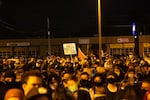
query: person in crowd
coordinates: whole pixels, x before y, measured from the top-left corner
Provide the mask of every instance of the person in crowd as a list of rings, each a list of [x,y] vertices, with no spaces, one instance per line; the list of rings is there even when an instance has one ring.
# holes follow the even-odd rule
[[[66,71],[63,75],[62,80],[69,80],[71,77],[71,73],[67,72]]]
[[[117,97],[118,92],[119,94],[119,87],[117,83],[116,85],[116,81],[117,75],[113,72],[111,71],[107,73],[106,78],[106,100],[115,100]]]
[[[22,90],[17,88],[13,88],[8,90],[7,91],[5,94],[4,100],[25,100],[25,96]]]
[[[92,100],[105,100],[106,98],[105,87],[104,86],[105,82],[104,78],[105,79],[103,75],[104,74],[96,73],[92,80],[92,87],[90,93]]]
[[[113,100],[144,100],[142,98],[141,89],[139,87],[131,86],[133,85],[129,85],[125,87],[125,89],[119,92],[117,98]]]
[[[135,56],[133,52],[129,52],[128,57],[128,59],[132,62],[134,60]]]
[[[108,58],[110,59],[106,60],[105,64],[104,62],[104,67],[106,71],[112,71],[113,69],[113,63],[112,58]]]
[[[136,74],[135,69],[128,69],[128,70],[124,79],[120,84],[120,91],[118,97],[118,99],[117,100],[127,99],[128,100],[142,100],[142,96],[140,87],[140,83],[137,78]]]
[[[16,75],[15,71],[10,69],[11,70],[7,70],[5,73],[4,80],[6,84],[8,87],[8,89],[11,88],[21,88],[21,81],[18,81],[18,75]],[[8,84],[9,85],[7,85],[7,84]]]
[[[141,87],[143,92],[143,100],[150,100],[150,78],[147,78],[143,80],[142,83]]]
[[[3,100],[4,99],[4,95],[6,90],[4,89],[6,85],[5,86],[4,77],[2,73],[4,72],[0,72],[0,100]]]
[[[50,93],[51,91],[52,98],[54,98],[54,93],[55,95],[56,90],[60,85],[61,87],[61,81],[60,77],[55,74],[50,74],[49,77],[48,87],[46,88],[49,88]]]
[[[13,72],[15,71],[10,69],[6,71],[4,75],[4,80],[1,85],[0,87],[1,89],[0,90],[0,94],[1,96],[0,97],[3,98],[4,98],[4,96],[7,90],[13,88],[17,88],[21,89],[21,83],[20,82],[16,82],[16,74]]]
[[[34,58],[30,58],[27,63],[24,67],[25,67],[25,71],[26,69],[27,71],[31,69],[35,69],[36,67],[36,59]]]
[[[65,72],[62,76],[62,83],[64,87],[67,87],[67,81],[71,79],[72,75],[71,73],[67,72]]]
[[[96,72],[101,74],[105,74],[105,72],[106,72],[104,67],[100,66],[99,66],[97,67],[96,68]]]
[[[114,74],[115,72],[117,76],[116,82],[121,82],[124,78],[124,73],[120,67],[116,66],[115,65],[113,72],[114,70]]]
[[[8,70],[5,72],[5,80],[4,78],[5,82],[14,82],[16,78],[16,73],[15,75],[14,70],[10,70],[12,69]]]
[[[13,60],[12,59],[9,63],[9,68],[11,69],[15,69],[17,66],[16,62],[17,64],[17,62]],[[19,63],[19,62],[18,61],[18,63]]]
[[[91,84],[89,74],[86,72],[82,72],[84,73],[81,73],[79,85],[78,96],[77,95],[78,99],[79,100],[85,100],[83,99],[87,100],[91,100],[91,98],[89,90],[91,88]]]
[[[21,86],[24,91],[25,97],[31,89],[38,88],[38,87],[43,86],[50,90],[53,96],[52,97],[56,99],[59,98],[58,95],[62,95],[63,99],[68,95],[72,97],[72,94],[75,100],[81,100],[85,99],[90,100],[102,100],[106,99],[111,100],[131,99],[131,97],[140,98],[140,95],[139,88],[142,82],[142,88],[146,90],[148,95],[148,89],[144,88],[146,83],[148,83],[149,82],[144,80],[150,76],[150,68],[148,63],[146,64],[144,59],[140,59],[135,57],[132,52],[131,56],[129,52],[129,56],[122,56],[122,58],[118,58],[121,56],[104,58],[102,59],[106,62],[104,64],[100,66],[98,59],[95,58],[79,60],[76,58],[74,58],[78,60],[72,60],[68,57],[61,57],[52,55],[52,56],[42,58],[41,57],[42,61],[35,60],[38,58],[31,57],[30,56],[28,61],[24,60],[26,64],[23,64],[23,67],[15,67],[17,68],[10,67],[10,63],[11,61],[13,62],[11,66],[13,66],[14,60],[15,59],[9,59],[6,58],[2,63],[0,70],[6,73],[6,74],[1,75],[3,76],[0,84],[0,98],[4,99],[4,95],[6,91],[7,90],[11,88],[17,88]],[[101,79],[102,81],[104,77],[106,80],[102,86]],[[22,82],[22,86],[15,82]],[[72,78],[74,77],[73,76],[77,76],[77,80]],[[21,61],[19,57],[17,58],[19,62]],[[149,96],[145,94],[145,99]],[[65,91],[64,93],[60,93],[60,91]],[[16,85],[11,85],[11,84],[15,84]],[[93,95],[94,97],[90,96]],[[54,95],[57,94],[57,96]]]
[[[132,69],[128,69],[127,74],[126,72],[125,80],[127,80],[127,84],[130,85],[136,85],[134,84],[138,83],[137,76],[134,68]]]
[[[70,80],[67,81],[67,88],[66,89],[68,94],[70,95],[76,100],[78,99],[78,94],[77,96],[78,88],[78,80],[76,76],[72,76]]]
[[[150,77],[150,73],[149,69],[150,65],[149,67],[148,63],[145,64],[141,66],[142,79],[144,79],[148,77]]]
[[[66,91],[67,90],[63,87],[59,87],[61,86],[57,87],[57,88],[53,96],[53,99],[51,100],[74,100],[73,96],[68,94]]]
[[[92,71],[92,68],[90,67],[86,67],[82,69],[84,70],[82,72],[88,73],[89,76],[88,77],[89,81],[91,78],[93,73],[94,74]],[[83,77],[87,75],[82,75]]]
[[[66,71],[70,71],[68,72],[73,73],[74,72],[73,63],[70,61],[66,62],[65,65]]]
[[[33,70],[25,72],[23,76],[22,77],[22,87],[24,91],[25,97],[28,93],[28,92],[34,88],[38,88],[38,87],[42,86],[42,77],[40,72],[36,70]]]

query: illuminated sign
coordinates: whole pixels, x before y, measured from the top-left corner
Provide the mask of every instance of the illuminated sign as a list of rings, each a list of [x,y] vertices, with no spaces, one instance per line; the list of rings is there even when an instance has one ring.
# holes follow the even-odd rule
[[[129,42],[129,38],[117,38],[117,41],[118,43]]]

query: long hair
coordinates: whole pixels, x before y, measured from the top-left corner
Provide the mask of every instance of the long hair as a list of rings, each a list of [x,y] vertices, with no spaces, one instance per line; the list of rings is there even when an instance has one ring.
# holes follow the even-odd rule
[[[54,93],[53,96],[53,100],[74,100],[72,95],[68,94],[65,88],[61,87],[58,87]]]

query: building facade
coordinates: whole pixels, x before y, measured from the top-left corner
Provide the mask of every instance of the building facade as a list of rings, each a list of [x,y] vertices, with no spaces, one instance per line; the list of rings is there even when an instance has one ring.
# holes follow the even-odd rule
[[[80,47],[83,52],[88,55],[92,53],[97,54],[98,54],[98,37],[84,37],[80,38],[63,38],[47,39],[20,39],[4,40],[0,40],[0,58],[15,56],[21,56],[25,57],[34,56],[32,57],[46,56],[48,53],[50,47],[51,54],[56,55],[62,56],[64,55],[63,48],[63,44],[66,43],[75,43],[76,45],[76,47]],[[129,53],[130,52],[134,52],[135,50],[135,44],[134,37],[132,36],[113,36],[111,37],[102,37],[102,45],[103,51],[112,55],[120,55],[124,54],[125,55]],[[150,35],[141,35],[143,36],[139,36],[139,42],[138,40],[139,50],[139,55],[143,56],[144,55],[148,55],[146,54],[150,53]],[[49,43],[50,40],[50,45]]]

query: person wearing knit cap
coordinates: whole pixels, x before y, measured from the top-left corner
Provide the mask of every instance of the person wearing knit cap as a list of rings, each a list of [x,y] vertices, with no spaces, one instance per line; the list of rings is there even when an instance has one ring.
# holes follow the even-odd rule
[[[5,100],[25,100],[25,97],[23,91],[21,89],[13,88],[11,89],[9,89],[6,93],[4,99]]]

